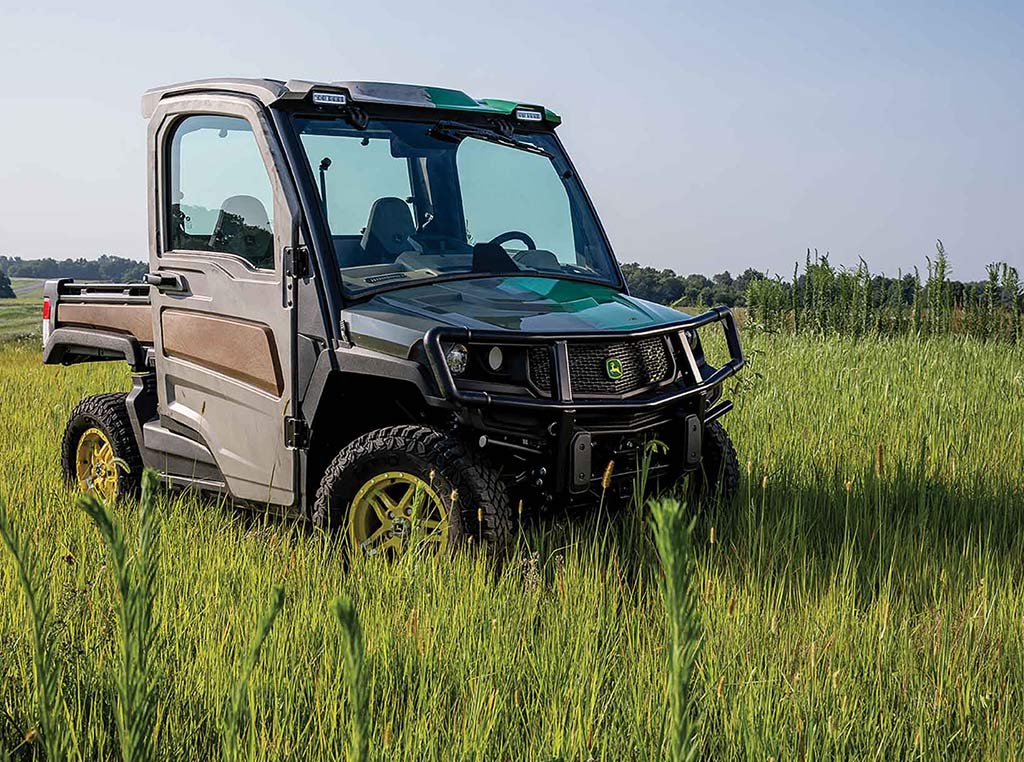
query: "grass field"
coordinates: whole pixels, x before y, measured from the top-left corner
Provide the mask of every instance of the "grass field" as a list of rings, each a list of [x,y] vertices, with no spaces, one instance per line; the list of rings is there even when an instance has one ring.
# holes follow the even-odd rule
[[[40,336],[41,326],[42,291],[44,280],[12,278],[12,287],[16,295],[16,299],[0,299],[0,342],[15,340],[23,340]]]
[[[43,286],[45,281],[41,279],[29,278],[11,278],[11,285],[18,299],[29,301],[41,302],[43,295]]]
[[[747,335],[752,365],[732,392],[737,407],[726,419],[745,471],[739,500],[699,516],[694,535],[702,647],[695,667],[701,756],[713,759],[851,759],[1022,758],[1024,746],[1024,349],[952,339],[854,341]],[[392,564],[345,563],[333,542],[297,526],[186,498],[162,497],[160,587],[157,598],[158,758],[169,760],[219,758],[219,724],[250,639],[275,584],[284,584],[285,602],[250,681],[251,730],[242,738],[245,759],[342,760],[349,733],[342,633],[328,605],[340,593],[351,595],[363,629],[368,660],[370,756],[374,760],[654,760],[666,757],[666,619],[647,514],[629,507],[599,521],[557,521],[525,532],[511,562],[497,575],[476,555]],[[63,420],[80,396],[127,386],[122,367],[42,368],[36,345],[0,347],[0,499],[42,556],[59,625],[53,647],[66,665],[63,684],[79,759],[116,759],[114,591],[100,537],[60,482],[57,459]],[[0,746],[15,760],[37,756],[28,614],[11,562],[0,560]],[[120,505],[116,512],[133,539],[139,522],[134,505]]]

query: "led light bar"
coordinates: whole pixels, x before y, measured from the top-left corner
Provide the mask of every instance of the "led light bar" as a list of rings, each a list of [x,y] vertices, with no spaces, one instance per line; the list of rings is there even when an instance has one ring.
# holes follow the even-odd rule
[[[515,118],[522,121],[538,122],[543,121],[543,115],[541,112],[524,109],[515,109]]]
[[[325,106],[343,106],[347,104],[347,96],[341,93],[325,92],[320,92],[314,91],[312,94],[312,101],[314,105]]]

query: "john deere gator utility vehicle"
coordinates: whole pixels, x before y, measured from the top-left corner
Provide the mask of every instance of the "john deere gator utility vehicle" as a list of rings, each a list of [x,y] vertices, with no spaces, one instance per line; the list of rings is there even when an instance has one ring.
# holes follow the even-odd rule
[[[143,467],[152,467],[172,486],[225,493],[240,501],[278,506],[342,534],[353,548],[368,553],[403,550],[413,537],[443,548],[471,537],[500,546],[510,535],[520,500],[529,511],[596,503],[600,491],[628,489],[645,441],[656,438],[668,446],[650,462],[650,474],[665,484],[689,474],[699,491],[729,494],[738,482],[735,452],[718,419],[731,408],[721,385],[744,365],[734,318],[724,307],[693,316],[631,297],[595,211],[556,133],[561,118],[541,105],[475,98],[458,91],[395,84],[227,79],[188,82],[151,90],[142,99],[148,130],[149,273],[141,283],[107,284],[49,281],[45,290],[43,360],[51,365],[123,359],[132,367],[133,390],[87,397],[71,413],[61,448],[66,478],[111,500],[136,491]],[[730,358],[713,368],[701,352],[700,328],[724,329]]]

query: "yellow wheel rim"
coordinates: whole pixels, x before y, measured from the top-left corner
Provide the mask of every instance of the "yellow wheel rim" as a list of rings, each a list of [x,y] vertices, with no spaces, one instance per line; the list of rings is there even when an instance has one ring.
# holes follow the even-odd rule
[[[351,546],[369,555],[386,554],[398,554],[410,547],[432,550],[447,548],[449,536],[448,510],[431,485],[417,476],[404,472],[385,472],[371,478],[359,489],[352,502],[348,520],[348,538]]]
[[[80,489],[85,492],[92,492],[109,502],[116,499],[118,492],[118,462],[108,438],[100,429],[93,427],[86,430],[79,439],[76,452],[76,467],[77,479]]]

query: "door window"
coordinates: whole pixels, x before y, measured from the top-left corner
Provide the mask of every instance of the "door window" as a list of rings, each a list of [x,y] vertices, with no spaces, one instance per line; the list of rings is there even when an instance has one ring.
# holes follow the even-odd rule
[[[258,269],[274,269],[273,192],[268,173],[249,123],[243,118],[218,116],[190,116],[182,120],[175,129],[171,143],[170,157],[169,220],[169,248],[173,250],[212,251],[239,256]]]

